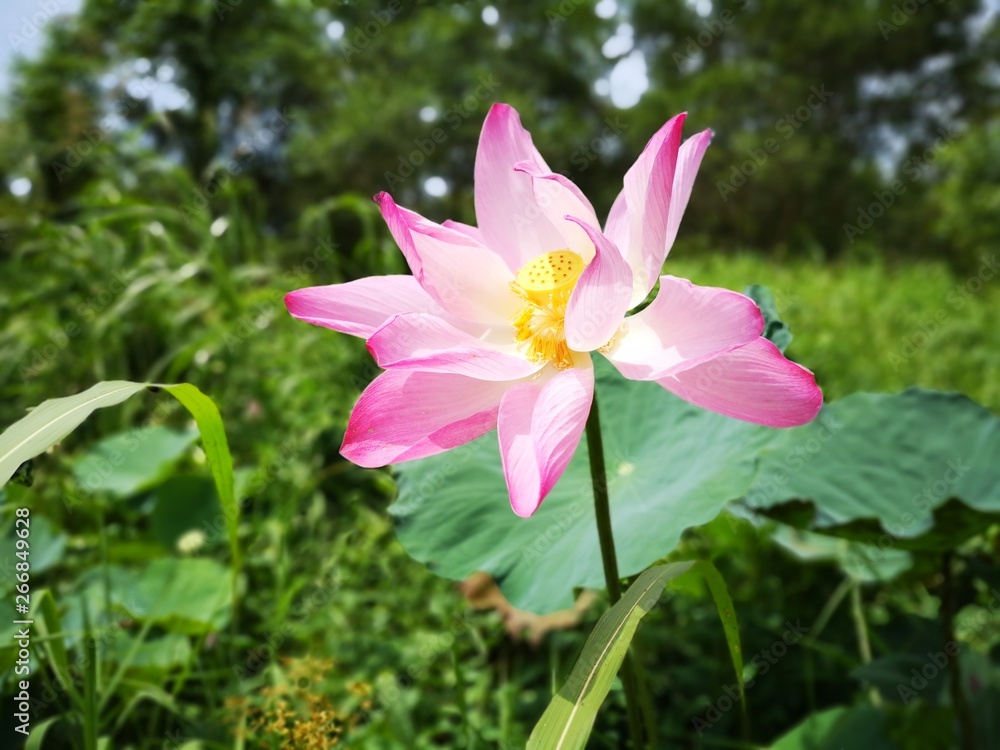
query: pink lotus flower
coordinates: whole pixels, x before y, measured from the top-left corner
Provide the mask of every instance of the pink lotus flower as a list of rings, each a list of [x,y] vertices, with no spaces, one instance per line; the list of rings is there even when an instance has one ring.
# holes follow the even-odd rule
[[[475,207],[479,227],[448,221],[440,225],[398,205],[384,192],[374,198],[414,275],[371,277],[345,283],[290,292],[285,303],[295,318],[363,338],[379,366],[385,369],[362,394],[349,420],[341,454],[364,468],[430,456],[459,446],[496,428],[513,511],[530,517],[561,476],[581,439],[595,390],[591,351],[601,352],[626,378],[652,381],[695,405],[739,419],[780,428],[807,423],[818,413],[823,397],[810,371],[788,360],[762,334],[764,320],[753,300],[729,290],[700,286],[659,272],[675,237],[711,132],[706,129],[681,145],[682,113],[656,132],[627,174],[602,231],[593,207],[575,184],[547,167],[513,108],[497,103],[489,112],[480,139],[475,166]],[[627,318],[626,313],[645,299],[659,279],[659,293],[645,309]]]

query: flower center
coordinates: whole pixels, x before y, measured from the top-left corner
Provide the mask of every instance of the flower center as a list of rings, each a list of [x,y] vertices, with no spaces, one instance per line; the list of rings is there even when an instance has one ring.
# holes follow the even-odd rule
[[[583,259],[576,253],[566,249],[543,254],[535,258],[518,271],[515,281],[511,283],[511,290],[527,303],[512,319],[517,341],[523,343],[525,354],[529,360],[536,362],[550,362],[559,369],[567,369],[573,365],[571,353],[566,343],[564,325],[566,309],[571,293],[585,266]]]

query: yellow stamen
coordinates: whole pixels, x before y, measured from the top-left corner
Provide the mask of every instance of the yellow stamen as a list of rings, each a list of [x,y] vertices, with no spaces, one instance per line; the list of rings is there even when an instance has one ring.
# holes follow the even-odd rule
[[[517,341],[526,344],[525,355],[534,362],[550,362],[559,369],[567,369],[573,365],[571,352],[565,340],[564,321],[567,306],[571,293],[585,266],[583,259],[576,253],[567,249],[546,253],[535,258],[518,271],[515,282],[511,283],[511,290],[527,303],[512,319]]]

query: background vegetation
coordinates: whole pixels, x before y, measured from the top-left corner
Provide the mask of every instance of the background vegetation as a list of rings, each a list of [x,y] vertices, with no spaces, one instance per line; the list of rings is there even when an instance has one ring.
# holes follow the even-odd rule
[[[594,607],[579,630],[554,633],[538,648],[508,640],[498,614],[472,612],[458,591],[402,552],[386,510],[395,492],[391,472],[353,468],[337,455],[349,408],[374,371],[361,342],[291,321],[280,302],[285,291],[405,269],[369,197],[381,189],[432,218],[472,221],[472,165],[481,121],[493,100],[515,104],[550,165],[578,182],[603,216],[648,136],[674,112],[689,111],[689,129],[716,131],[668,269],[705,285],[769,285],[796,337],[788,353],[815,371],[829,401],[859,390],[896,391],[913,384],[963,393],[1000,411],[1000,265],[1000,86],[996,5],[973,0],[806,4],[772,0],[480,2],[311,3],[304,0],[87,0],[78,14],[26,14],[48,39],[40,57],[19,62],[0,120],[0,425],[7,426],[44,399],[76,393],[103,379],[194,383],[220,405],[241,483],[240,537],[246,557],[238,607],[208,581],[226,577],[227,544],[204,458],[187,417],[153,393],[99,412],[56,450],[34,462],[32,486],[8,486],[2,506],[31,505],[35,587],[52,590],[79,685],[96,659],[102,728],[114,747],[521,747],[604,605]],[[758,654],[799,620],[812,631],[749,690],[747,722],[738,708],[723,709],[731,668],[711,600],[703,590],[684,591],[650,616],[639,635],[665,747],[767,747],[809,715],[835,706],[889,704],[899,749],[957,748],[948,690],[941,683],[904,702],[897,688],[928,649],[937,649],[941,567],[918,566],[897,577],[851,574],[830,550],[790,553],[787,528],[724,517],[687,535],[682,553],[714,558],[734,593],[746,654]],[[979,748],[997,747],[1000,625],[991,615],[984,627],[961,630]],[[960,624],[987,609],[997,580],[997,528],[988,527],[955,553],[954,603]],[[36,723],[53,718],[42,747],[76,747],[80,720],[43,647],[35,659]],[[622,698],[614,691],[592,746],[622,747],[626,736]],[[142,441],[113,472],[102,470],[121,433]],[[858,622],[869,623],[874,662],[859,645]],[[144,598],[159,595],[165,616],[145,618]],[[13,580],[5,567],[2,630]],[[17,692],[9,669],[0,687],[5,699]]]

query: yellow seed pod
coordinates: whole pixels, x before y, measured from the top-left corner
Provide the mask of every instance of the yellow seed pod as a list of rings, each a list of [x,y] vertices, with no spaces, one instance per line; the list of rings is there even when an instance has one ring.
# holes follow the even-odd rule
[[[546,253],[535,258],[519,270],[516,277],[516,282],[523,290],[531,295],[550,295],[565,291],[571,290],[585,267],[584,260],[576,253],[567,249]]]

